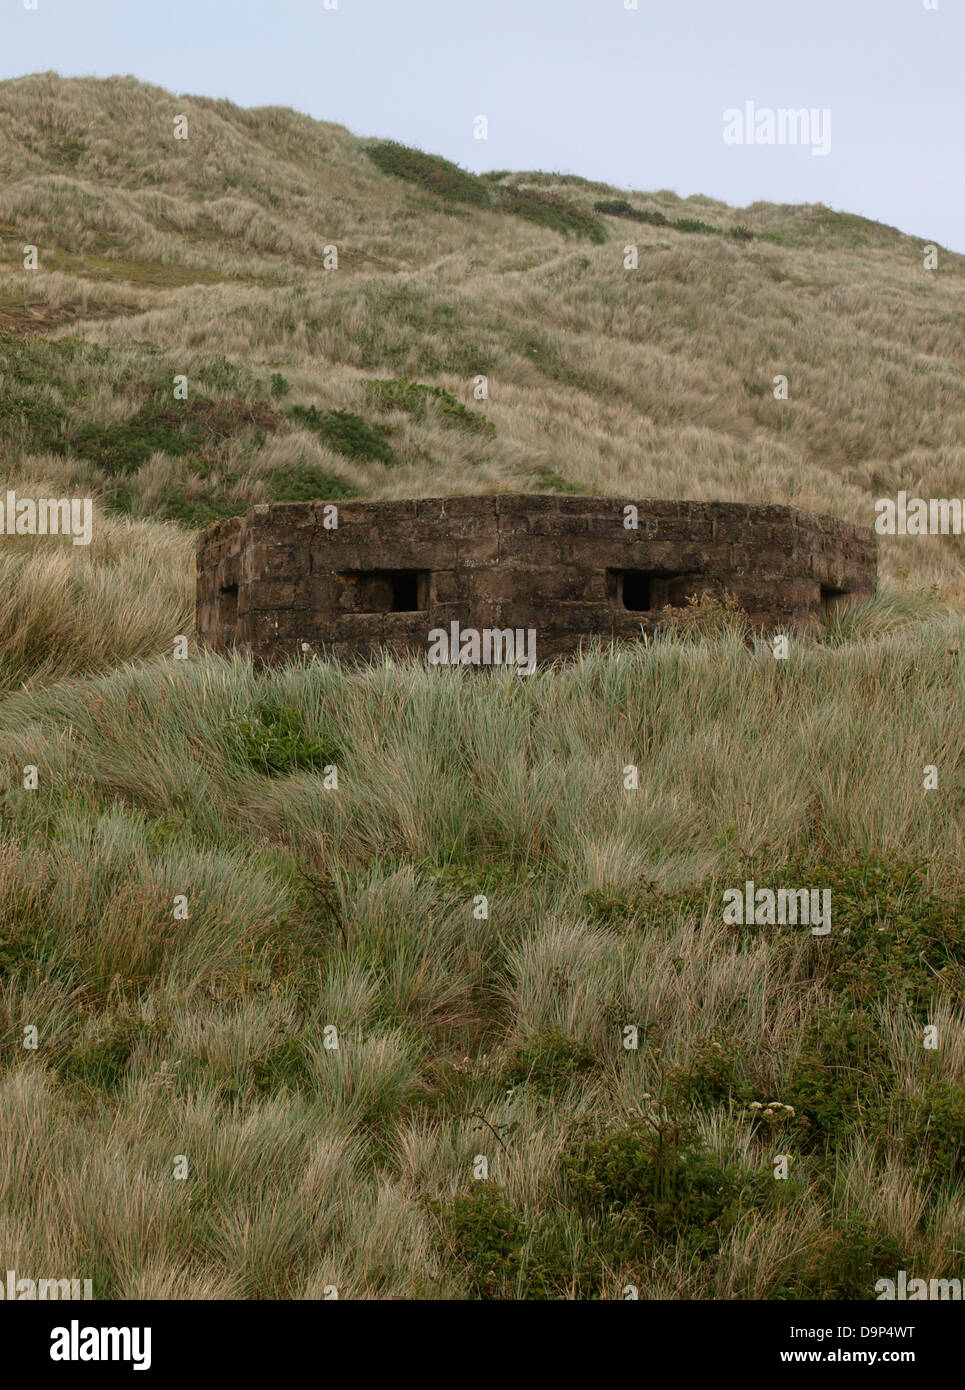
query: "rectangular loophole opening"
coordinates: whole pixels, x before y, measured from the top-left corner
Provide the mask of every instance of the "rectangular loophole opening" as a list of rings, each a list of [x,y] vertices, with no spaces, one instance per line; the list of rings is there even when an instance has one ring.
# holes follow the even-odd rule
[[[632,611],[650,611],[653,607],[653,575],[640,571],[628,571],[621,574],[618,581],[620,601],[625,609]]]
[[[611,579],[615,587],[611,589],[615,596],[616,606],[630,612],[651,612],[667,607],[685,607],[700,582],[700,576],[691,572],[677,572],[633,570],[611,571]]]
[[[218,594],[217,613],[219,626],[224,627],[234,628],[237,622],[238,610],[238,585],[234,584],[221,587]]]
[[[847,596],[847,591],[827,585],[822,584],[820,591],[822,608],[825,614],[829,614],[838,602],[838,601]]]
[[[410,570],[380,570],[358,573],[357,578],[358,609],[363,612],[413,612],[424,611],[428,606],[429,572]]]

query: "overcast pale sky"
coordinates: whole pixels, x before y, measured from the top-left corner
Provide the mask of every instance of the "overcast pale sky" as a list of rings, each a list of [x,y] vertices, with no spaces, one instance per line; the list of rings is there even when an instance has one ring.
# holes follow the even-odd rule
[[[707,194],[739,206],[755,201],[818,202],[876,219],[965,253],[965,192],[962,169],[965,104],[965,0],[635,0],[563,0],[143,0],[36,0],[37,10],[26,10],[24,0],[0,0],[0,78],[53,69],[64,75],[130,74],[178,93],[226,97],[242,105],[286,105],[365,135],[390,137],[448,157],[476,171],[496,168],[561,170],[625,187]],[[760,111],[803,108],[830,113],[830,152],[822,156],[803,144],[725,144],[724,111],[751,103]],[[487,117],[488,139],[473,138],[477,116]]]

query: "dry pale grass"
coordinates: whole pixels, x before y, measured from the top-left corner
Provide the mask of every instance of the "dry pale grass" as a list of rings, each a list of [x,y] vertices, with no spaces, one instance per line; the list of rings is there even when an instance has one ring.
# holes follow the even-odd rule
[[[215,395],[232,394],[204,379],[224,356],[255,370],[245,392],[265,394],[271,371],[282,370],[292,389],[284,402],[372,414],[365,380],[398,375],[442,386],[470,404],[476,376],[487,375],[494,440],[448,428],[438,417],[389,416],[398,467],[341,459],[304,432],[270,436],[242,463],[227,455],[205,485],[171,460],[148,461],[125,487],[125,505],[150,516],[164,484],[239,507],[272,493],[272,475],[295,462],[308,463],[374,497],[552,486],[617,494],[791,502],[870,524],[874,500],[903,488],[927,496],[960,496],[965,444],[962,257],[941,251],[938,272],[922,269],[924,241],[824,208],[756,205],[742,210],[665,193],[630,196],[636,207],[702,219],[723,235],[699,235],[608,217],[604,244],[576,243],[521,219],[461,205],[454,211],[422,188],[379,172],[349,131],[278,109],[244,111],[228,103],[181,97],[126,79],[62,79],[46,74],[0,84],[2,154],[0,313],[92,314],[60,331],[109,347],[110,359],[87,366],[92,404],[74,407],[78,420],[128,415],[139,400],[136,379],[122,373],[148,346]],[[882,538],[882,570],[889,579],[962,601],[961,538]],[[520,174],[514,180],[590,208],[606,187]],[[42,248],[39,273],[18,269],[25,239]],[[323,247],[339,245],[339,270],[322,269]],[[188,115],[189,140],[173,141],[175,114]],[[622,268],[626,243],[638,247],[639,270]],[[725,235],[740,222],[758,235],[747,243]],[[790,400],[773,399],[777,373],[788,377]]]
[[[257,676],[244,662],[165,660],[8,695],[0,707],[8,770],[0,919],[3,1122],[14,1137],[0,1179],[1,1232],[17,1266],[79,1272],[112,1297],[390,1297],[619,1297],[630,1283],[645,1297],[872,1297],[874,1279],[901,1267],[953,1278],[961,1255],[961,1171],[954,1140],[961,1083],[961,817],[961,681],[947,661],[961,621],[940,613],[884,617],[869,605],[866,635],[804,649],[777,679],[773,658],[721,636],[576,662],[544,678],[480,682],[397,663],[353,673],[323,663]],[[645,1205],[618,1216],[600,1209],[586,1164],[631,1162],[646,1192],[646,1134],[661,1132],[740,1194],[724,1219],[682,1206],[670,1230],[648,1231]],[[806,931],[735,931],[720,922],[722,888],[749,873],[774,880],[793,861],[798,874],[837,885],[836,965]],[[263,770],[240,732],[253,710],[297,709],[301,739],[339,766],[339,790],[326,789],[318,767]],[[849,933],[901,929],[908,913],[934,966],[906,964],[921,998],[847,944]],[[833,1051],[839,1017],[865,1019],[878,1052]],[[944,749],[945,799],[922,791],[919,764],[927,746]],[[755,1123],[750,1103],[794,1102],[802,1118],[772,1131]],[[900,864],[929,857],[912,896],[896,893]],[[839,1089],[807,1092],[815,1046]],[[853,904],[847,884],[880,872],[870,907]],[[944,965],[927,925],[938,910],[949,945]],[[30,760],[41,770],[38,791],[21,790],[17,770]],[[641,791],[623,791],[622,766],[639,756]],[[787,1190],[771,1176],[775,1152],[791,1156]],[[870,1068],[857,1104],[840,1080]],[[922,1021],[939,1027],[940,1049],[922,1051]],[[39,1048],[24,1055],[23,1029],[37,1027]],[[638,1048],[621,1046],[626,1024],[638,1027]],[[178,893],[190,907],[186,921],[171,912]]]
[[[91,544],[75,547],[70,537],[0,537],[0,682],[7,687],[27,682],[38,684],[78,673],[110,669],[119,662],[143,658],[168,648],[173,655],[175,636],[193,632],[193,548],[189,537],[175,526],[126,521],[95,507]],[[65,496],[48,477],[32,485],[16,478],[18,496]]]

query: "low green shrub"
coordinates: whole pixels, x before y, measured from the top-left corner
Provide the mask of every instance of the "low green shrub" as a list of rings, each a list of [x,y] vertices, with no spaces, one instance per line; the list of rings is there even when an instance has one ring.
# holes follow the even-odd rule
[[[108,423],[85,423],[67,428],[51,446],[57,452],[74,455],[89,462],[110,476],[132,472],[158,451],[174,456],[196,455],[208,460],[218,457],[220,448],[228,439],[248,429],[256,430],[255,444],[262,445],[266,433],[277,429],[281,419],[271,407],[263,403],[251,405],[241,400],[212,400],[199,395],[182,402],[173,400],[168,393],[159,391],[152,394],[128,420]]]
[[[501,1075],[502,1084],[509,1087],[526,1086],[538,1093],[550,1095],[569,1084],[573,1079],[586,1073],[597,1065],[597,1059],[591,1050],[579,1040],[557,1030],[529,1040],[514,1051],[505,1061]]]
[[[809,1146],[838,1144],[867,1118],[878,1114],[883,1094],[887,1095],[894,1083],[893,1060],[870,1014],[840,1003],[818,1011],[807,1022],[801,1052],[788,1073],[782,1088],[785,1101],[811,1125]]]
[[[222,495],[217,484],[202,497],[189,496],[177,485],[166,486],[160,491],[154,513],[158,519],[174,521],[187,529],[202,529],[220,520],[247,512],[249,504],[245,498],[227,498]]]
[[[390,466],[397,462],[393,449],[384,435],[371,427],[360,417],[345,409],[337,409],[327,412],[320,412],[313,406],[291,406],[287,413],[291,420],[302,427],[312,430],[334,450],[349,458],[378,461]]]
[[[460,1195],[448,1202],[432,1202],[429,1207],[440,1226],[446,1253],[454,1256],[472,1298],[540,1300],[571,1296],[575,1290],[582,1297],[593,1296],[593,1261],[585,1260],[576,1267],[559,1222],[528,1217],[506,1201],[502,1191],[490,1184],[480,1183],[470,1195]]]
[[[910,1162],[922,1164],[933,1178],[960,1181],[965,1174],[965,1086],[935,1078],[930,1080],[922,1096],[897,1096],[892,1103],[905,1155]]]
[[[636,209],[628,201],[621,199],[612,199],[595,202],[594,210],[608,216],[624,218],[657,226],[668,226],[672,229],[688,233],[723,234],[723,229],[715,227],[693,218],[683,218],[670,220],[659,210]],[[755,234],[742,224],[732,227],[728,234],[737,240],[748,241],[754,239]]]
[[[566,236],[574,235],[587,238],[598,245],[606,241],[606,230],[598,218],[557,194],[510,186],[497,188],[494,192],[497,207],[508,214],[520,217]]]
[[[848,860],[821,864],[820,871],[796,866],[784,874],[792,882],[818,881],[831,892],[832,931],[814,955],[814,972],[830,990],[841,993],[860,1008],[887,994],[925,1023],[930,1000],[941,985],[960,995],[965,989],[965,893],[954,890],[937,891],[927,885],[919,864],[863,856]]]
[[[736,1083],[736,1060],[718,1041],[712,1041],[697,1048],[687,1062],[672,1069],[666,1076],[665,1091],[667,1103],[676,1108],[699,1106],[707,1107],[728,1102]]]
[[[277,1044],[265,1056],[253,1059],[250,1067],[253,1090],[259,1094],[275,1094],[284,1090],[295,1090],[311,1084],[313,1075],[309,1054],[300,1039],[290,1036]]]
[[[658,226],[667,225],[667,217],[658,210],[643,210],[634,208],[627,200],[604,200],[594,203],[594,210],[609,216],[621,217]]]
[[[572,1153],[564,1162],[564,1172],[575,1206],[600,1218],[620,1216],[629,1255],[651,1241],[671,1241],[688,1234],[700,1245],[713,1245],[735,1224],[745,1197],[756,1207],[766,1198],[765,1174],[746,1172],[735,1165],[724,1165],[708,1150],[689,1123],[669,1116],[647,1115],[610,1128],[593,1121],[584,1123]]]
[[[537,487],[566,494],[581,495],[589,490],[585,484],[574,483],[567,479],[557,470],[550,467],[541,467],[532,471],[531,476]]]
[[[589,921],[595,925],[614,927],[626,927],[638,917],[642,905],[636,894],[628,894],[611,886],[586,890],[582,896],[581,909]]]
[[[424,418],[429,400],[434,402],[444,422],[473,433],[495,435],[495,425],[482,413],[471,410],[450,393],[438,387],[397,378],[388,380],[370,380],[365,383],[365,390],[374,407],[385,409],[398,409],[418,419]]]
[[[912,1263],[899,1241],[876,1230],[866,1217],[857,1214],[849,1216],[834,1216],[816,1244],[799,1250],[789,1249],[780,1279],[767,1293],[768,1299],[786,1301],[813,1300],[869,1300],[875,1296],[875,1284],[878,1279]]]
[[[273,501],[293,502],[320,499],[336,501],[359,496],[361,491],[349,482],[312,464],[300,463],[277,467],[264,476],[266,495]]]
[[[690,218],[673,219],[670,224],[673,229],[685,232],[692,233],[711,234],[719,231],[719,229],[713,227],[698,219]]]
[[[393,141],[383,141],[365,146],[366,154],[381,171],[414,183],[445,200],[466,203],[481,207],[489,206],[489,192],[485,185],[474,175],[445,159]]]

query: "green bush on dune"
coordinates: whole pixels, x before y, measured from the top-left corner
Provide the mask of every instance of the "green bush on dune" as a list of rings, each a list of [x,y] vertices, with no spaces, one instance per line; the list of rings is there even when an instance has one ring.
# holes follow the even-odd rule
[[[528,188],[501,186],[494,191],[496,206],[502,211],[517,216],[565,236],[576,235],[601,245],[606,239],[606,232],[600,220],[577,205],[555,193]]]
[[[367,155],[382,172],[416,183],[444,200],[465,203],[481,207],[489,207],[489,192],[476,176],[445,159],[393,141],[384,141],[364,146]]]
[[[350,458],[366,461],[374,460],[390,466],[396,463],[395,453],[385,436],[357,415],[345,409],[322,412],[313,406],[304,407],[295,405],[288,410],[287,415],[295,424],[312,431],[334,450]]]
[[[494,436],[496,428],[484,414],[470,409],[442,388],[397,378],[389,380],[372,380],[365,382],[364,388],[372,403],[382,409],[398,409],[418,419],[425,418],[429,401],[434,404],[444,422],[472,433]]]
[[[554,192],[496,184],[493,174],[482,178],[467,172],[443,158],[392,142],[381,142],[364,147],[370,159],[384,172],[417,184],[446,201],[472,204],[517,216],[565,236],[577,235],[598,243],[606,240],[603,224],[589,212]]]

